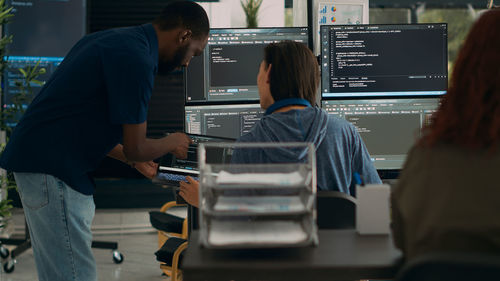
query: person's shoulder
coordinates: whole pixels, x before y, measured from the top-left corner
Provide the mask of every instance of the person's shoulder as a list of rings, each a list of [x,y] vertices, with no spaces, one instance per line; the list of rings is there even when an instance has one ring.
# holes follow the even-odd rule
[[[348,132],[352,133],[356,132],[354,125],[343,118],[333,115],[328,115],[328,127],[329,131],[337,131]]]
[[[96,42],[101,49],[106,52],[128,52],[132,55],[138,55],[147,54],[149,50],[147,38],[142,30],[141,26],[134,26],[128,27],[115,28],[99,32],[96,37]]]
[[[154,69],[156,62],[151,52],[148,41],[141,30],[141,26],[137,26],[133,27],[128,27],[112,29],[107,32],[97,43],[101,59],[111,64],[121,68],[124,65],[128,65],[133,66],[134,71],[143,73],[148,75]]]
[[[256,134],[255,135],[255,130],[258,130],[258,126],[256,125],[248,132],[240,136],[236,141],[237,142],[257,142],[259,141]]]

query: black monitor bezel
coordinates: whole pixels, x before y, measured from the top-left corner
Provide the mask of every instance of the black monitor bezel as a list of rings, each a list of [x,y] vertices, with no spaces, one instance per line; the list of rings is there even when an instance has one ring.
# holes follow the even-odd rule
[[[377,97],[373,98],[359,97],[341,98],[329,99],[322,99],[320,106],[323,110],[323,102],[334,101],[338,100],[342,101],[359,100],[394,100],[417,99],[438,99],[440,100],[446,96],[442,95],[437,95],[435,96],[415,96],[393,97]],[[386,168],[388,169],[378,168],[376,169],[381,179],[397,179],[400,173],[404,166],[404,164],[399,168]],[[439,105],[438,107],[437,109],[439,109]]]
[[[193,106],[206,105],[239,104],[259,104],[259,99],[255,100],[245,100],[223,101],[205,101],[201,102],[197,101],[187,101],[187,85],[188,81],[187,76],[187,68],[183,68],[183,82],[184,90],[183,88],[184,100],[184,106]],[[293,29],[300,30],[305,30],[309,37],[311,30],[308,26],[304,26],[300,27],[269,27],[247,28],[211,28],[210,31],[229,30],[235,30],[239,31],[248,30],[266,30],[279,29],[284,30],[282,29],[293,30]],[[307,42],[307,47],[312,51],[312,47],[308,39]]]
[[[326,100],[343,100],[366,99],[395,99],[402,98],[400,99],[423,98],[434,98],[443,97],[449,91],[447,86],[446,93],[442,94],[430,95],[404,95],[382,96],[358,96],[336,97],[323,97],[323,93],[321,91],[323,87],[322,83],[323,79],[323,75],[322,68],[320,67],[320,87],[319,85],[320,92],[319,93],[321,101]],[[437,25],[444,25],[446,30],[446,38],[448,39],[448,23],[442,22],[433,22],[431,23],[403,23],[393,24],[395,23],[387,24],[368,24],[346,25],[320,25],[319,30],[321,39],[323,28],[343,27],[382,26],[414,26]],[[446,61],[448,61],[449,55],[448,40],[445,40],[446,56]],[[320,48],[319,60],[320,66],[322,64],[323,52],[322,48]],[[446,68],[446,74],[449,81],[449,70],[450,69]],[[319,41],[318,44],[322,44]]]

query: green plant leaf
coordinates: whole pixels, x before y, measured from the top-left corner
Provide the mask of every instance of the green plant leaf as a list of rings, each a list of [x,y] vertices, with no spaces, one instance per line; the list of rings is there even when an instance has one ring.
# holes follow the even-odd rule
[[[42,81],[36,80],[32,80],[31,82],[41,86],[42,85],[45,83]]]
[[[28,77],[28,75],[25,69],[19,68],[18,70],[20,71],[23,76],[24,77]]]
[[[12,11],[13,7],[11,7],[7,9],[2,12],[0,12],[0,19],[10,17],[14,16],[13,15],[9,15],[10,12]]]
[[[11,211],[12,207],[12,201],[7,198],[8,193],[4,191],[14,188],[18,188],[11,173],[7,173],[7,175],[0,175],[0,186],[6,194],[0,201],[0,228],[6,227],[12,215]],[[8,136],[12,131],[12,127],[6,125],[7,122],[11,122],[19,117],[18,112],[20,112],[20,108],[19,104],[15,104],[12,106],[5,106],[0,112],[0,129],[6,131]],[[2,73],[6,68],[7,62],[5,58],[6,54],[6,48],[8,44],[12,43],[14,35],[6,36],[2,34],[0,37],[0,72]],[[0,0],[0,24],[5,24],[11,21],[14,16],[12,12],[13,8],[6,5],[6,0]],[[16,81],[15,84],[21,93],[26,93],[26,88],[22,82]],[[27,77],[27,70],[19,70],[24,79]],[[0,154],[4,150],[6,143],[0,143]],[[14,99],[14,103],[24,99],[15,97]]]

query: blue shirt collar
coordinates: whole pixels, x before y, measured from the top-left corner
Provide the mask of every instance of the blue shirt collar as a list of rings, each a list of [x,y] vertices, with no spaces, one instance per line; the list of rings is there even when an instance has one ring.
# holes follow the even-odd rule
[[[291,105],[303,105],[311,108],[311,104],[306,100],[301,98],[290,98],[288,99],[284,99],[277,101],[273,104],[266,110],[265,115],[268,115],[281,108]]]
[[[146,23],[148,24],[143,24],[142,27],[146,35],[150,48],[150,54],[155,64],[156,69],[157,69],[159,60],[158,47],[158,40],[155,29],[151,23]]]

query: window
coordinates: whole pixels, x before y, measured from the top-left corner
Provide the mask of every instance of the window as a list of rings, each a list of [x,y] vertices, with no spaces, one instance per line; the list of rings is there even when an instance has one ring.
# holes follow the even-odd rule
[[[463,9],[425,9],[424,11],[418,14],[418,23],[444,22],[448,23],[448,60],[449,78],[452,74],[451,71],[453,67],[453,64],[464,41],[474,21],[478,11]]]

